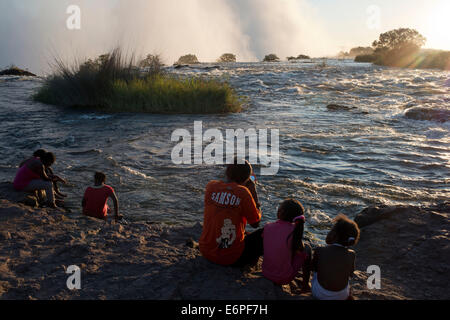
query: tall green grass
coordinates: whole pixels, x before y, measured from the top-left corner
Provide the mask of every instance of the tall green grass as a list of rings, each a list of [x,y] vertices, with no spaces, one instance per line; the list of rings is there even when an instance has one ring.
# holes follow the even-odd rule
[[[151,63],[146,63],[152,67],[143,69],[135,67],[134,57],[124,58],[120,50],[116,49],[109,54],[101,56],[94,61],[90,60],[72,67],[68,66],[60,60],[55,61],[55,72],[47,78],[44,84],[34,96],[35,100],[43,103],[62,106],[87,108],[109,112],[133,112],[156,113],[181,113],[194,114],[239,112],[242,108],[241,100],[229,84],[219,79],[203,77],[193,77],[189,78],[173,75],[163,72],[158,57]]]

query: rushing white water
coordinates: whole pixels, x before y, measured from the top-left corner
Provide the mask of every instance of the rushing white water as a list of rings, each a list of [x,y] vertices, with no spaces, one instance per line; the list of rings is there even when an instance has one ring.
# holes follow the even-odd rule
[[[259,188],[265,222],[275,219],[278,204],[283,198],[294,197],[300,200],[308,210],[308,230],[319,236],[332,217],[341,212],[353,216],[366,206],[377,204],[429,204],[450,199],[450,93],[448,72],[428,70],[404,70],[383,68],[343,61],[328,60],[324,66],[321,61],[309,63],[244,64],[240,63],[205,69],[208,65],[174,71],[186,74],[202,74],[226,76],[239,93],[248,97],[249,105],[243,113],[228,115],[188,115],[106,114],[79,112],[32,102],[30,96],[41,83],[40,79],[0,77],[0,150],[3,156],[0,162],[2,180],[11,180],[20,161],[41,146],[57,154],[56,171],[67,177],[72,185],[64,190],[70,194],[69,205],[77,210],[85,187],[91,183],[93,172],[99,169],[107,174],[108,180],[117,190],[123,211],[130,219],[182,223],[202,220],[203,192],[208,181],[223,176],[223,168],[219,166],[176,166],[169,160],[174,144],[170,139],[172,132],[179,127],[193,131],[194,121],[203,121],[204,129],[268,128],[280,130],[280,170],[277,176],[259,177]],[[327,108],[331,103],[339,106]]]

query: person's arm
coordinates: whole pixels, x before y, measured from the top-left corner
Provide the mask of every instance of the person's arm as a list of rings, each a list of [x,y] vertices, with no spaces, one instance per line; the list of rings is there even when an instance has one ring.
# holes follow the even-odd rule
[[[350,273],[349,271],[350,276],[348,277],[352,278],[354,276],[354,272],[356,269],[356,255],[355,251],[351,250],[349,250],[349,251],[351,262]]]
[[[39,161],[39,164],[36,164],[32,166],[32,168],[36,168],[37,172],[37,173],[43,180],[48,181],[53,181],[53,179],[46,174],[44,165]]]
[[[304,245],[304,249],[307,255],[302,271],[303,280],[302,285],[302,291],[305,292],[309,292],[311,289],[310,283],[309,285],[310,280],[312,265],[312,250],[309,244]]]
[[[117,197],[114,191],[112,191],[112,194],[110,196],[113,201],[114,207],[114,211],[115,219],[118,220],[120,219],[119,210],[119,202]]]
[[[261,214],[261,204],[260,206],[258,195],[257,196],[256,184],[253,180],[249,179],[246,183],[245,185],[249,190],[251,194],[257,209]],[[258,223],[250,224],[255,229],[259,227],[260,223],[260,221],[256,222]]]
[[[256,183],[251,179],[249,179],[244,186],[248,188],[256,204],[256,206],[259,210],[261,206],[259,200],[256,188]]]
[[[258,228],[260,224],[261,218],[261,211],[258,209],[254,199],[249,191],[250,190],[246,190],[246,194],[243,198],[243,212],[245,217],[250,225],[254,228]]]
[[[67,184],[67,181],[64,179],[56,175],[53,175],[53,177],[54,181],[64,183],[62,184]]]

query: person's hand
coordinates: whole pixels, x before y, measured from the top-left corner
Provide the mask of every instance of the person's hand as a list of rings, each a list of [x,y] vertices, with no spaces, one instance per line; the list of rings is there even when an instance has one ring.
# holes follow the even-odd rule
[[[245,186],[248,188],[254,188],[256,185],[255,181],[254,181],[250,178],[249,178],[246,183]]]
[[[311,287],[309,283],[309,282],[307,283],[303,283],[302,286],[301,292],[304,293],[312,292],[311,291]]]

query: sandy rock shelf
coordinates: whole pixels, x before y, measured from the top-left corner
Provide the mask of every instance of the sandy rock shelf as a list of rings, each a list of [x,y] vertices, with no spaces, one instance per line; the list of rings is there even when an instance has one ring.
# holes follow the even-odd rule
[[[256,267],[243,269],[224,268],[210,263],[201,257],[196,244],[201,232],[201,225],[175,226],[142,223],[112,224],[61,210],[34,208],[14,202],[5,190],[0,189],[0,299],[166,299],[261,300],[286,300],[311,299],[310,294],[301,294],[300,289],[295,282],[288,286],[279,287],[264,278],[261,272],[261,260]],[[362,299],[450,299],[448,286],[450,253],[449,228],[449,204],[427,210],[412,207],[404,208],[372,208],[371,215],[375,217],[362,230],[361,241],[356,248],[358,269],[353,284],[355,297]],[[367,266],[376,264],[381,268],[382,290],[368,290],[366,284],[367,276]],[[65,285],[69,275],[64,272],[70,264],[81,267],[81,290],[70,291]],[[386,209],[394,211],[380,218],[376,211],[385,213]]]

